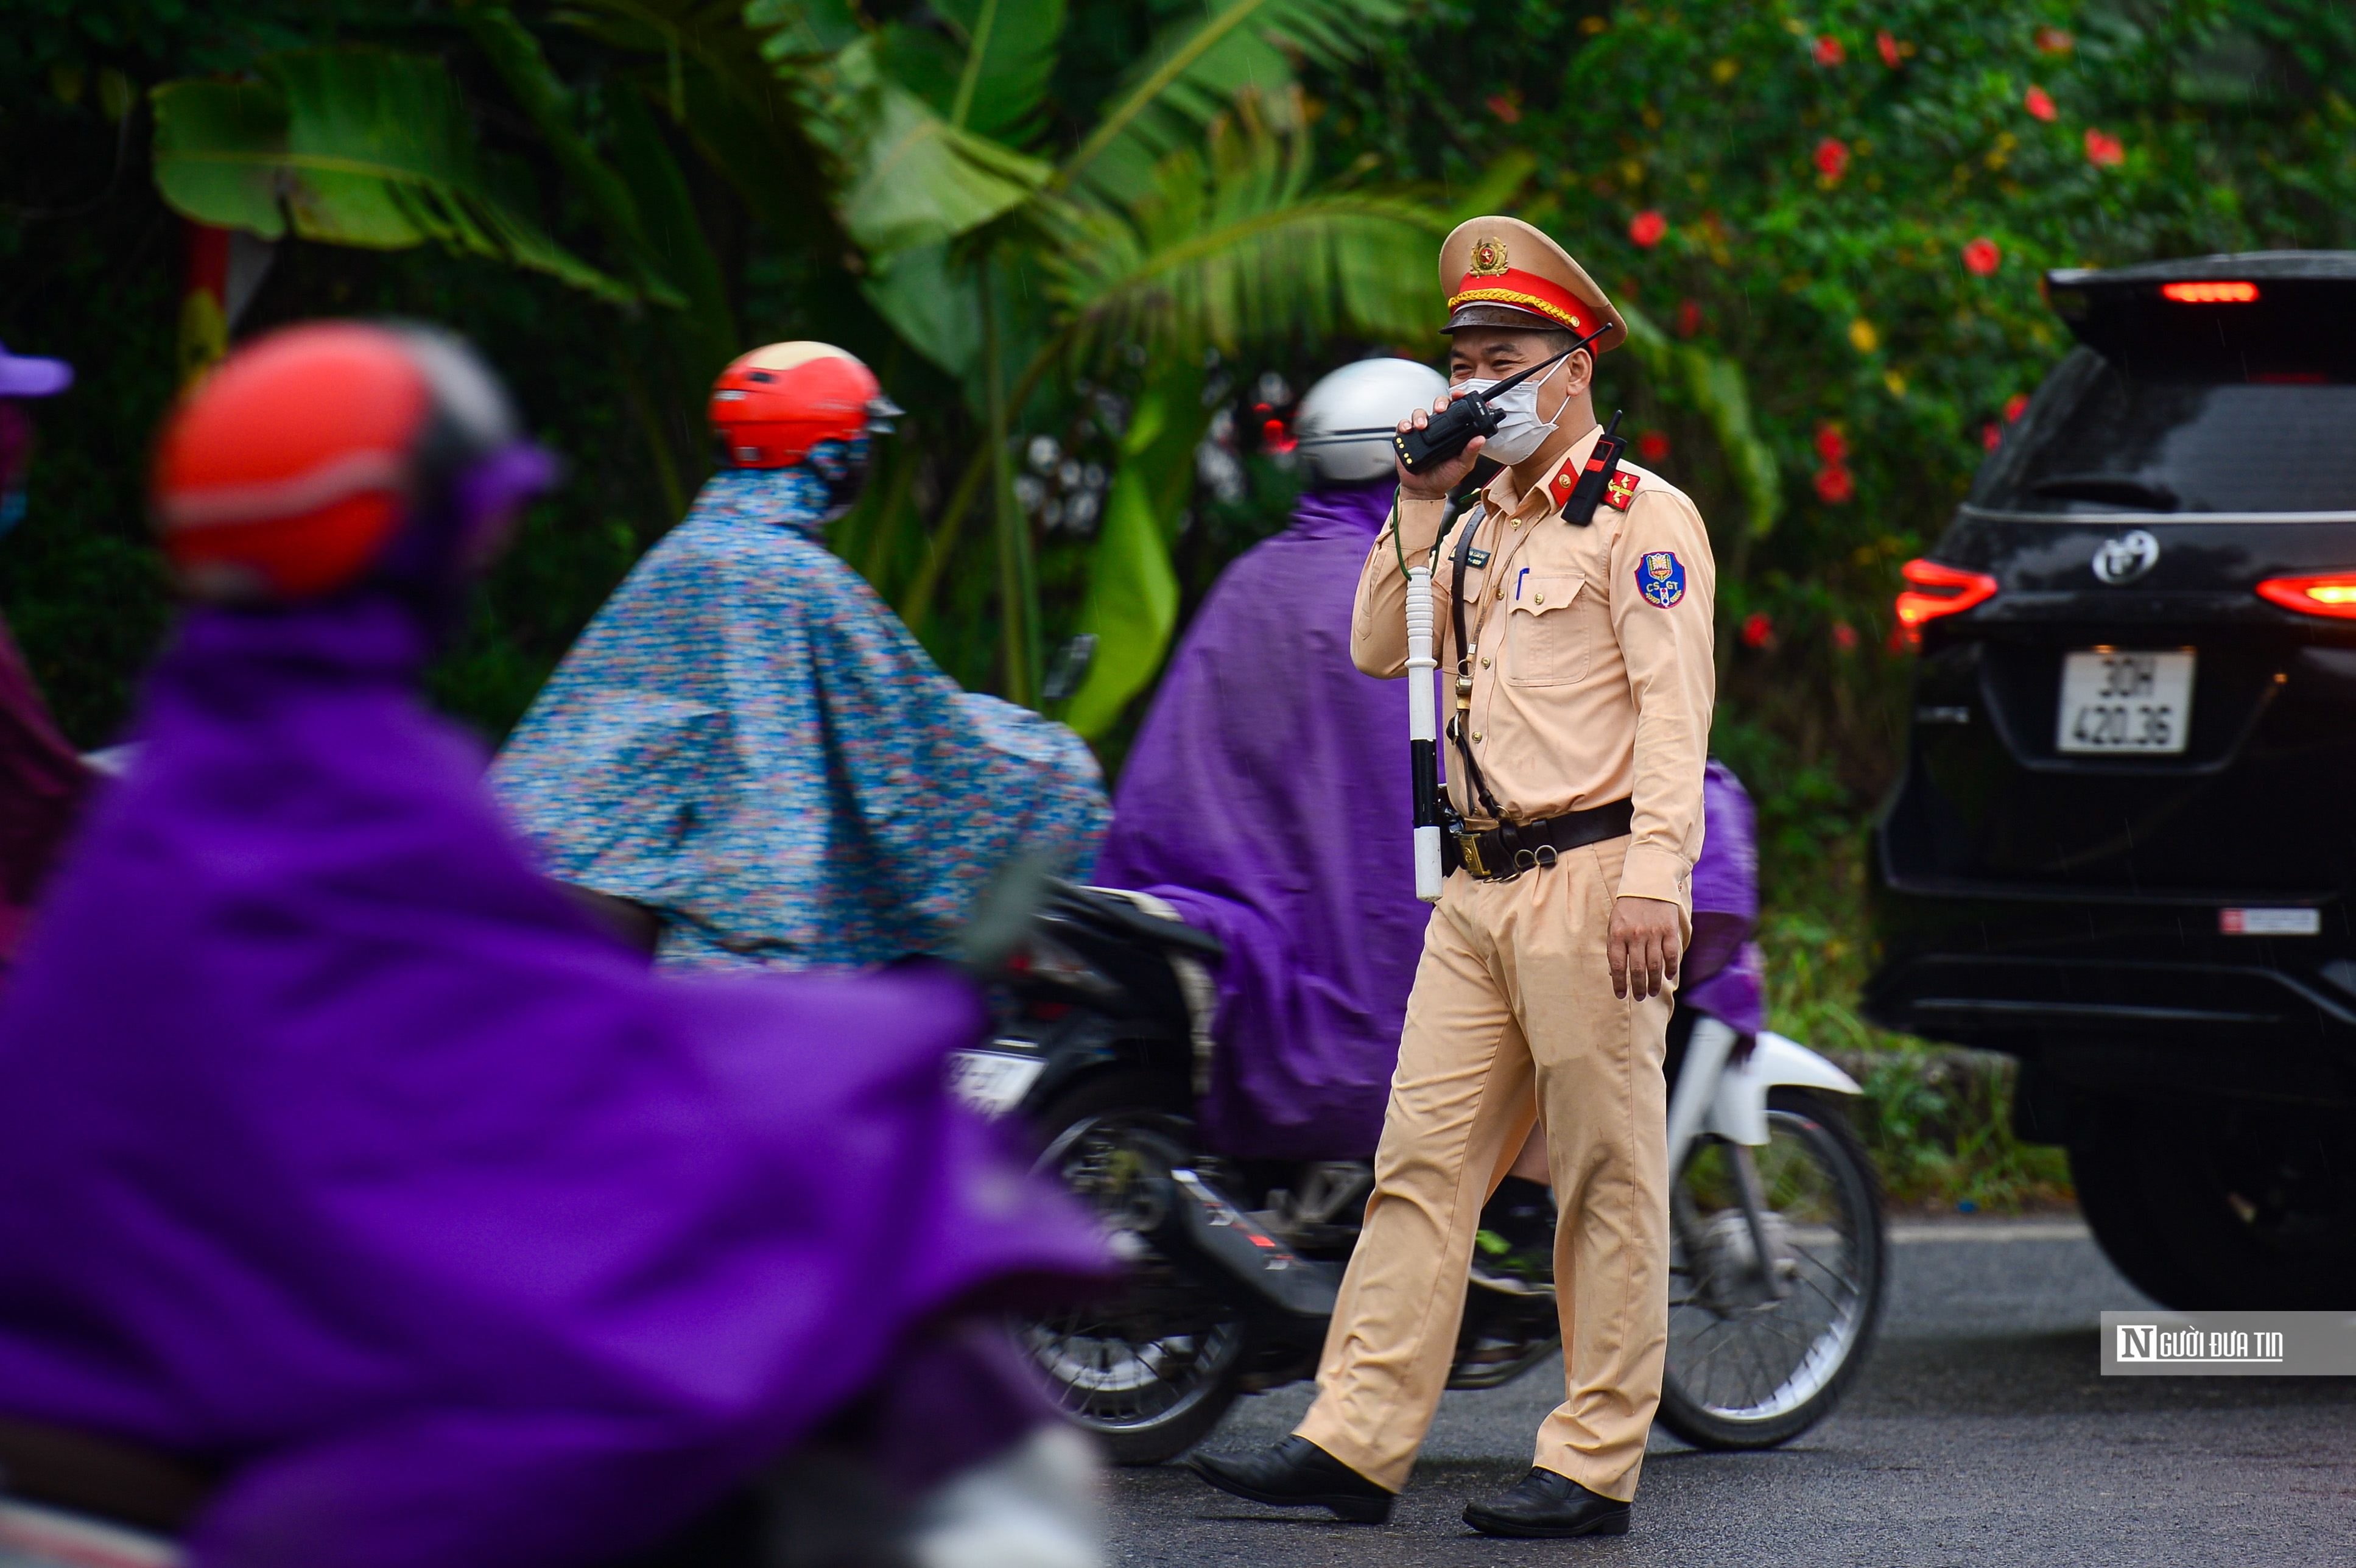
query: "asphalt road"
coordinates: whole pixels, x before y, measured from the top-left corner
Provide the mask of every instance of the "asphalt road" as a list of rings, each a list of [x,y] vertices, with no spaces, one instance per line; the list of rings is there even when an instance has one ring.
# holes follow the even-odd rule
[[[1987,1563],[2296,1566],[2356,1563],[2356,1380],[2222,1378],[2104,1379],[2098,1374],[2098,1313],[2150,1305],[2115,1273],[2074,1222],[1986,1220],[1897,1227],[1890,1294],[1879,1343],[1844,1407],[1786,1449],[1746,1455],[1697,1453],[1655,1432],[1630,1535],[1614,1541],[1497,1541],[1468,1530],[1458,1515],[1465,1500],[1503,1489],[1528,1467],[1532,1433],[1561,1392],[1558,1360],[1499,1391],[1447,1395],[1412,1482],[1387,1526],[1368,1527],[1259,1508],[1217,1494],[1175,1466],[1117,1471],[1111,1489],[1113,1562],[1127,1564],[1411,1568],[1525,1563],[1983,1565]],[[1274,1441],[1306,1411],[1312,1391],[1303,1386],[1242,1400],[1205,1446],[1226,1450]]]

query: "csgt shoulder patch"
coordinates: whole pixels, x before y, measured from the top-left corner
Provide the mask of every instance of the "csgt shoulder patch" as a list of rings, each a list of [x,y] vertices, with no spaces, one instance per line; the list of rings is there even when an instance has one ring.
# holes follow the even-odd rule
[[[1658,607],[1667,609],[1681,602],[1686,591],[1685,568],[1672,551],[1645,553],[1636,573],[1637,585],[1644,596]]]
[[[1641,482],[1641,476],[1622,469],[1615,471],[1610,480],[1605,498],[1606,502],[1617,510],[1627,511]]]

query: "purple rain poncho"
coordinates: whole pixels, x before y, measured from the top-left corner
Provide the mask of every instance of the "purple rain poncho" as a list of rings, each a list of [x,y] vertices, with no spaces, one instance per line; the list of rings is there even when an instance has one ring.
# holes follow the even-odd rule
[[[1714,757],[1707,763],[1704,785],[1705,838],[1692,875],[1693,929],[1691,949],[1683,961],[1677,1004],[1722,1019],[1741,1034],[1753,1034],[1763,1026],[1762,960],[1758,945],[1751,940],[1759,909],[1755,808],[1738,777]]]
[[[0,1412],[137,1441],[226,1473],[189,1536],[199,1568],[558,1568],[609,1563],[672,1530],[832,1413],[892,1359],[910,1327],[989,1287],[1087,1275],[1099,1265],[1091,1230],[942,1095],[942,1058],[984,1022],[971,989],[947,971],[916,968],[863,979],[658,980],[530,868],[480,786],[481,756],[412,694],[429,639],[402,605],[370,597],[273,614],[193,613],[153,673],[136,730],[145,750],[96,806],[1,999]]]
[[[1218,1045],[1201,1115],[1214,1146],[1235,1158],[1365,1158],[1377,1144],[1406,1006],[1430,911],[1415,898],[1405,684],[1362,675],[1349,658],[1353,595],[1365,553],[1389,510],[1393,488],[1386,482],[1305,495],[1290,529],[1240,556],[1214,585],[1173,657],[1120,777],[1098,881],[1154,893],[1226,945],[1213,1033]],[[1734,774],[1713,760],[1704,783],[1708,830],[1695,875],[1695,936],[1684,1000],[1749,1032],[1760,1027],[1757,950],[1746,940],[1758,908],[1751,806]]]
[[[1098,881],[1155,893],[1225,943],[1212,1077],[1201,1114],[1214,1146],[1236,1158],[1360,1158],[1376,1146],[1428,910],[1414,896],[1406,684],[1362,675],[1349,657],[1355,586],[1368,547],[1390,510],[1394,487],[1386,482],[1304,495],[1290,528],[1237,558],[1211,589],[1173,659],[1120,777]]]
[[[57,729],[4,619],[0,621],[0,972],[5,972],[26,925],[33,902],[54,864],[92,777]]]

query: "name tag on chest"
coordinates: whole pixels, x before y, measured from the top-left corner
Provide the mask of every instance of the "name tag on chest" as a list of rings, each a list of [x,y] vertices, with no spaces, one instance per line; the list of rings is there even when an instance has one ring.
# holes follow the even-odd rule
[[[1490,551],[1476,548],[1468,552],[1466,557],[1468,566],[1472,569],[1484,569],[1493,557]]]

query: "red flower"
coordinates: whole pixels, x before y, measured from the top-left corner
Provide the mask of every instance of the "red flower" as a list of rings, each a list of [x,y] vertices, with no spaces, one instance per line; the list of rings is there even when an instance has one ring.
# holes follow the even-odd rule
[[[1985,424],[1981,434],[1984,446],[1987,451],[1993,451],[2000,445],[2002,438],[2002,432],[2000,427],[1995,421]]]
[[[1490,96],[1485,102],[1488,108],[1499,119],[1508,124],[1516,124],[1522,116],[1522,110],[1510,99],[1503,93]]]
[[[1671,448],[1671,444],[1666,433],[1657,430],[1647,430],[1641,434],[1636,443],[1638,456],[1646,463],[1656,463],[1667,456]]]
[[[1849,150],[1839,139],[1826,136],[1819,142],[1814,152],[1814,163],[1820,174],[1827,180],[1837,181],[1843,176],[1850,156]]]
[[[1771,618],[1762,611],[1755,611],[1746,617],[1741,624],[1740,636],[1745,645],[1755,649],[1764,647],[1773,636],[1773,627]]]
[[[1815,488],[1820,498],[1829,504],[1845,504],[1854,497],[1853,474],[1845,467],[1835,462],[1819,470],[1814,479]]]
[[[2074,48],[2074,38],[2068,32],[2051,26],[2039,27],[2034,36],[2035,47],[2042,53],[2050,55],[2062,55],[2070,53]]]
[[[1977,237],[1966,243],[1962,250],[1963,263],[1970,273],[1979,276],[1989,276],[1998,270],[2002,261],[2002,254],[1998,247],[1987,237]]]
[[[1697,334],[1702,328],[1704,319],[1702,308],[1697,300],[1687,296],[1679,303],[1676,318],[1676,330],[1681,337],[1690,338]]]
[[[1897,41],[1887,29],[1877,32],[1876,41],[1878,49],[1886,66],[1892,70],[1898,69],[1901,63],[1901,51]]]
[[[2030,115],[2039,121],[2050,123],[2057,118],[2057,110],[2053,101],[2048,93],[2039,86],[2030,85],[2024,95],[2024,107]]]
[[[1821,67],[1831,68],[1844,64],[1845,51],[1839,40],[1829,34],[1818,36],[1815,41],[1812,51],[1815,62]]]
[[[1828,465],[1838,466],[1848,454],[1849,448],[1843,433],[1838,426],[1826,422],[1818,426],[1814,441],[1815,448],[1820,457]]]
[[[2085,153],[2089,162],[2098,166],[2115,166],[2124,162],[2124,147],[2121,140],[2090,127],[2084,134]]]
[[[1845,652],[1853,650],[1858,646],[1858,637],[1855,628],[1846,621],[1835,622],[1832,630],[1832,638],[1837,649]]]
[[[1628,231],[1630,239],[1640,247],[1649,249],[1656,245],[1667,231],[1668,221],[1658,209],[1646,209],[1636,214],[1630,223]]]
[[[2029,394],[2017,392],[2007,400],[2003,409],[2004,417],[2007,423],[2016,422],[2029,403]]]

